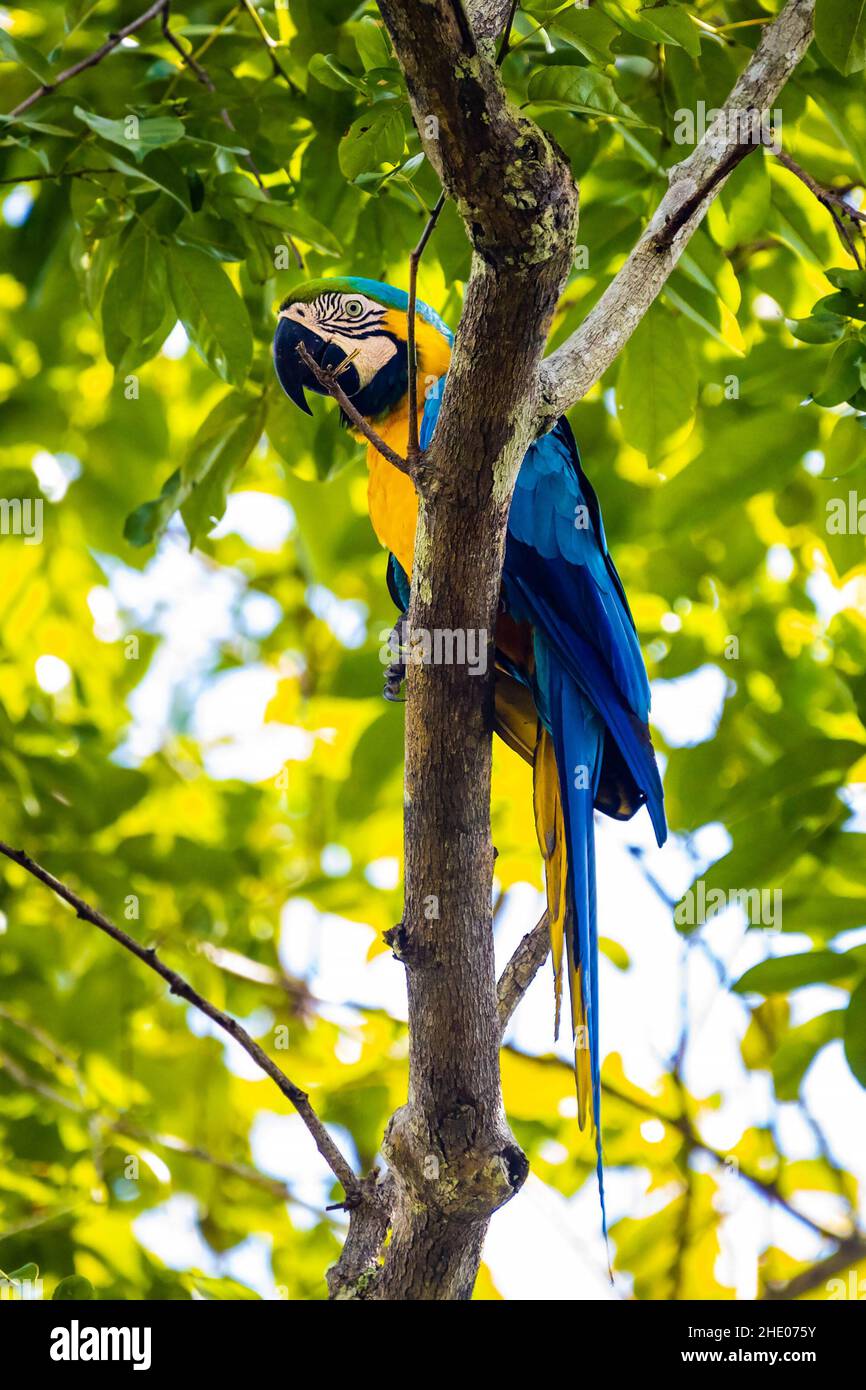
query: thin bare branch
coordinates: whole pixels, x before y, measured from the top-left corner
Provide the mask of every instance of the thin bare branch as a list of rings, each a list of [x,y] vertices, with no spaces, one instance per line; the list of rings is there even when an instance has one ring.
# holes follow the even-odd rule
[[[314,1111],[306,1093],[293,1083],[243,1027],[236,1020],[205,998],[186,980],[162,961],[154,948],[144,947],[25,853],[0,840],[0,852],[50,889],[73,908],[79,918],[95,926],[144,963],[167,983],[171,993],[183,999],[212,1020],[243,1048],[261,1070],[271,1078],[298,1113],[312,1136],[319,1152],[344,1189],[348,1206],[358,1199],[360,1184],[351,1167]]]
[[[249,16],[252,20],[265,47],[275,75],[283,79],[290,90],[295,94],[299,94],[299,89],[285,70],[276,55],[276,42],[269,33],[251,0],[242,0],[243,6]]]
[[[547,958],[550,950],[549,918],[546,911],[535,927],[523,937],[503,971],[497,986],[497,997],[500,1023],[503,1034],[515,1011],[539,970]]]
[[[668,171],[669,186],[651,220],[619,272],[577,330],[543,363],[540,371],[541,399],[538,426],[541,431],[584,396],[613,362],[665,284],[688,241],[732,169],[754,145],[743,141],[743,122],[766,113],[807,50],[812,38],[815,0],[790,0],[774,21],[765,27],[759,44],[731,92],[727,103],[689,157]]]
[[[418,425],[416,332],[417,278],[419,263],[446,200],[446,195],[443,190],[433,208],[419,240],[409,257],[409,279],[407,317],[408,404],[408,436],[407,455],[409,463],[413,465],[420,452]]]
[[[320,367],[311,356],[303,344],[299,344],[297,350],[301,359],[323,387],[337,402],[354,427],[398,470],[412,477],[412,468],[410,463],[395,451],[378,435],[361,415],[340,386],[334,371]]]
[[[98,49],[59,74],[53,82],[43,83],[9,113],[9,117],[16,117],[28,110],[43,97],[55,91],[65,83],[86,70],[97,65],[105,57],[121,44],[124,39],[134,33],[167,9],[168,0],[156,0],[141,15],[110,35]]]
[[[507,56],[509,51],[512,28],[520,2],[520,0],[511,0],[511,4],[508,13],[507,18],[496,57],[496,61],[497,65],[501,65]]]
[[[866,1259],[866,1238],[857,1238],[843,1243],[829,1256],[782,1283],[768,1283],[760,1296],[760,1301],[786,1301],[798,1299],[814,1290],[826,1287],[830,1279]]]
[[[846,217],[856,225],[862,236],[866,235],[863,230],[866,219],[866,214],[848,203],[842,192],[827,188],[821,185],[783,150],[774,151],[779,162],[802,182],[829,213],[835,225],[841,241],[860,269],[862,264],[859,252],[842,219]]]
[[[503,32],[512,4],[512,0],[467,0],[468,16],[477,39],[494,39]]]

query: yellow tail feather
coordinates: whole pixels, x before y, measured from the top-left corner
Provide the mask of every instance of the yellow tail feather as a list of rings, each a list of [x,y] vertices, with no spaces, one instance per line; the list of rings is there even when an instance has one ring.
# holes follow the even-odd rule
[[[537,838],[544,862],[549,922],[554,972],[555,1006],[555,1037],[559,1032],[562,993],[563,955],[567,957],[575,1056],[574,1064],[578,1106],[578,1120],[581,1131],[593,1123],[592,1085],[588,1029],[581,987],[580,970],[575,968],[567,888],[568,860],[558,774],[552,740],[546,729],[540,727],[535,749],[534,768],[534,807]]]

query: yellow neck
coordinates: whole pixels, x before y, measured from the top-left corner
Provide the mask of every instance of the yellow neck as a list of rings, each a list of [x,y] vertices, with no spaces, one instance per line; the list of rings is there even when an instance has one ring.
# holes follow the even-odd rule
[[[411,575],[417,517],[417,498],[412,481],[384,458],[372,445],[368,445],[367,458],[369,473],[368,500],[371,522],[380,543],[394,554],[407,574]],[[450,358],[450,345],[438,331],[420,317],[416,319],[417,391],[419,431],[429,389],[447,370]],[[408,395],[385,419],[376,422],[375,429],[385,443],[405,458],[408,444]],[[406,315],[390,310],[391,327],[404,341],[406,334]]]

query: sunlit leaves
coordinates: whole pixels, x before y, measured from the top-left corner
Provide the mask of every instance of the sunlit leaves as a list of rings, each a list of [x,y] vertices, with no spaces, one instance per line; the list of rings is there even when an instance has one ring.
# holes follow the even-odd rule
[[[120,343],[125,339],[134,346],[144,345],[157,331],[165,318],[168,287],[165,253],[157,237],[145,227],[135,229],[123,244],[118,262],[106,287],[103,304],[103,325],[107,344]]]
[[[253,349],[252,332],[246,307],[227,275],[216,260],[194,247],[175,244],[169,248],[168,259],[169,286],[177,313],[193,344],[202,357],[224,381],[236,385],[242,384],[249,370]]]
[[[132,114],[117,120],[108,119],[77,106],[73,109],[77,117],[96,134],[102,138],[127,149],[139,160],[155,149],[174,144],[185,135],[183,121],[169,115],[142,117]]]
[[[816,38],[821,49],[839,71],[846,75],[859,71],[866,65],[866,5],[863,0],[816,0],[815,21]]]
[[[658,463],[690,427],[694,417],[697,377],[689,347],[681,326],[675,316],[656,305],[646,316],[629,341],[623,356],[617,387],[618,415],[625,439],[646,455],[652,463]]]
[[[47,83],[51,81],[52,73],[51,66],[35,46],[25,40],[14,37],[4,29],[0,29],[0,52],[4,61],[19,63],[39,81]]]
[[[346,179],[353,180],[363,173],[379,169],[383,164],[393,166],[399,162],[403,152],[405,140],[402,111],[398,103],[390,101],[383,101],[376,104],[354,121],[339,146],[339,166]]]
[[[263,432],[265,416],[265,401],[263,397],[233,391],[216,405],[198,430],[182,468],[174,472],[164,484],[159,497],[142,505],[126,519],[125,532],[127,539],[136,546],[146,545],[157,539],[177,510],[181,509],[193,543],[208,532],[223,515],[229,490]]]
[[[4,441],[3,496],[43,497],[38,477],[66,476],[65,495],[45,504],[46,545],[0,544],[0,784],[9,831],[238,1016],[253,1020],[266,1050],[285,1026],[291,1066],[331,1122],[347,1125],[371,1164],[391,1111],[405,1099],[405,1027],[381,1009],[321,1014],[316,983],[286,973],[311,942],[317,968],[374,953],[400,913],[402,713],[381,703],[380,633],[395,617],[366,513],[365,454],[323,398],[302,418],[272,383],[273,307],[302,280],[329,273],[371,275],[405,286],[408,255],[440,190],[408,115],[404,85],[375,6],[330,0],[264,11],[290,89],[243,11],[217,35],[215,16],[198,2],[172,19],[184,45],[201,46],[213,93],[184,68],[155,25],[2,129],[0,426]],[[719,997],[748,1068],[760,1068],[760,1125],[729,1141],[742,1170],[772,1177],[783,1191],[850,1191],[851,1178],[820,1160],[795,1162],[776,1145],[767,1095],[794,1106],[815,1068],[847,1063],[865,1085],[863,955],[840,935],[866,925],[862,835],[844,828],[866,749],[866,627],[855,606],[864,536],[827,533],[827,499],[863,490],[863,285],[825,206],[768,152],[749,153],[678,262],[647,330],[571,415],[653,675],[676,679],[712,665],[723,689],[718,726],[693,746],[664,747],[667,805],[674,833],[697,843],[709,821],[725,827],[732,849],[695,873],[707,890],[783,889],[780,931],[807,938]],[[11,870],[0,875],[5,993],[23,1019],[53,1034],[65,1063],[0,1017],[1,1050],[69,1103],[55,1106],[0,1074],[0,1196],[11,1226],[3,1268],[39,1265],[48,1299],[63,1279],[88,1279],[98,1297],[243,1297],[228,1261],[252,1231],[267,1247],[272,1276],[294,1299],[324,1296],[322,1273],[339,1248],[343,1216],[295,1212],[253,1167],[253,1139],[283,1102],[227,1066],[221,1043],[192,1034],[184,1007]],[[685,5],[531,0],[518,10],[503,76],[509,93],[563,148],[581,184],[580,244],[553,328],[558,342],[587,315],[647,223],[683,146],[679,119],[721,103],[761,32],[751,25],[712,37]],[[631,1218],[612,1234],[614,1260],[647,1298],[727,1296],[717,1257],[727,1208],[710,1154],[689,1158],[683,1127],[700,1128],[703,1103],[660,1069],[641,1091],[611,1057],[605,1060],[604,1142],[608,1167],[648,1174]],[[784,147],[818,182],[840,189],[866,173],[863,89],[852,8],[819,0],[819,42],[784,96]],[[504,1053],[508,1114],[538,1181],[568,1199],[595,1174],[593,1140],[576,1132],[569,1062]],[[64,62],[95,48],[128,17],[118,4],[44,0],[36,28],[0,30],[8,111]],[[494,752],[493,811],[498,883],[539,882],[529,771],[499,743]],[[471,253],[458,210],[448,203],[420,265],[420,292],[456,326]],[[149,1254],[137,1220],[175,1196],[195,1210],[202,1269],[172,1272]],[[624,952],[615,917],[603,925],[603,982],[642,994],[641,958]],[[46,652],[68,664],[70,683],[54,695],[38,686],[35,664]],[[834,1008],[799,1014],[814,976],[829,978]],[[660,865],[666,892],[681,892],[676,846]],[[737,973],[775,942],[753,929]],[[744,7],[719,1],[704,22],[737,23]],[[774,1249],[767,1267],[780,1277],[802,1264]],[[142,1125],[146,1140],[110,1128],[120,1116]],[[619,1026],[608,989],[601,999],[603,1027]],[[91,1115],[107,1120],[95,1145]]]
[[[810,952],[771,958],[753,967],[742,976],[733,987],[739,993],[758,992],[766,995],[786,992],[817,983],[825,984],[847,979],[857,972],[857,962],[841,953],[815,950]]]
[[[866,978],[863,978],[853,993],[845,1016],[844,1037],[845,1055],[852,1071],[862,1085],[866,1088]]]
[[[627,124],[642,125],[642,121],[617,95],[611,80],[602,73],[590,68],[572,67],[551,67],[538,69],[529,81],[528,96],[531,104],[540,107],[562,108],[590,115],[613,117]]]

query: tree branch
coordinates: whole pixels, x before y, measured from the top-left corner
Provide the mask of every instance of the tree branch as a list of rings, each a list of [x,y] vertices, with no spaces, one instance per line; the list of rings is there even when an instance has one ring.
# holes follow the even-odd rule
[[[768,1283],[760,1296],[760,1301],[784,1301],[795,1300],[816,1289],[826,1286],[830,1279],[866,1259],[866,1237],[843,1241],[838,1249],[825,1259],[818,1262],[783,1283]]]
[[[859,253],[842,219],[847,216],[859,229],[861,236],[865,235],[863,229],[866,219],[866,214],[848,203],[841,192],[821,186],[782,149],[774,152],[779,162],[802,182],[829,213],[837,230],[841,241],[860,269],[862,265]]]
[[[409,378],[408,383],[408,437],[407,454],[410,464],[414,464],[420,452],[418,426],[416,333],[417,274],[421,258],[446,200],[446,196],[443,190],[432,210],[418,242],[410,254],[407,315],[407,358]]]
[[[546,911],[535,927],[523,937],[503,971],[497,986],[498,1011],[501,1029],[504,1034],[512,1016],[539,970],[547,958],[550,951],[549,919]]]
[[[335,399],[354,428],[360,432],[386,460],[401,472],[411,476],[413,472],[411,463],[391,448],[366,421],[339,385],[338,376],[341,369],[333,370],[321,367],[311,356],[302,342],[297,349],[300,358],[325,390]]]
[[[541,403],[537,419],[541,432],[585,395],[613,362],[665,284],[688,241],[731,170],[755,146],[741,141],[743,119],[751,113],[766,113],[811,43],[815,0],[790,0],[776,19],[765,26],[759,44],[734,87],[726,105],[692,153],[668,171],[669,186],[651,220],[620,271],[577,330],[543,363],[540,374]]]
[[[21,115],[43,97],[55,91],[62,85],[84,71],[96,65],[122,43],[123,39],[133,34],[151,20],[167,9],[169,0],[156,0],[143,13],[116,32],[109,35],[105,42],[100,48],[59,74],[53,82],[43,83],[9,113],[10,118]]]
[[[475,35],[479,39],[494,39],[502,33],[509,17],[513,0],[467,0],[467,8],[470,22]]]
[[[416,474],[419,505],[409,620],[411,629],[476,631],[489,646],[495,628],[511,490],[534,425],[537,375],[553,314],[572,262],[577,222],[577,194],[569,168],[551,140],[508,100],[495,60],[495,44],[511,5],[464,4],[449,0],[379,0],[379,8],[405,76],[418,135],[446,195],[455,200],[475,254],[435,435]],[[475,677],[464,663],[411,665],[407,681],[405,800],[405,907],[396,943],[407,970],[410,1045],[408,1102],[392,1119],[382,1146],[396,1183],[391,1238],[370,1296],[385,1300],[449,1300],[470,1298],[489,1217],[520,1188],[529,1166],[504,1121],[499,1071],[500,1028],[493,954],[490,801],[493,661],[484,677]]]
[[[187,981],[159,958],[154,948],[144,947],[85,901],[26,854],[0,840],[0,852],[50,889],[72,907],[79,918],[95,926],[144,963],[167,983],[171,993],[183,999],[213,1021],[243,1048],[261,1070],[268,1075],[294,1107],[312,1136],[319,1152],[345,1190],[347,1206],[358,1200],[360,1184],[351,1167],[312,1108],[307,1094],[292,1082],[236,1020],[206,999]]]

